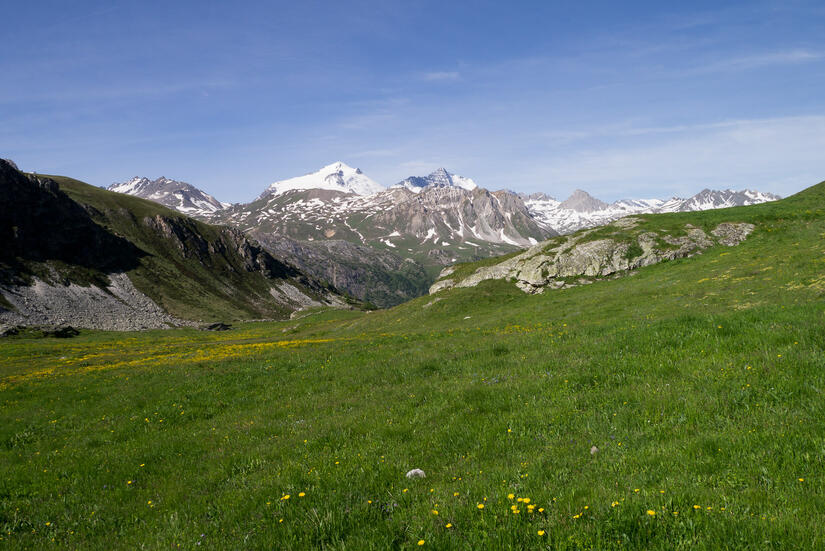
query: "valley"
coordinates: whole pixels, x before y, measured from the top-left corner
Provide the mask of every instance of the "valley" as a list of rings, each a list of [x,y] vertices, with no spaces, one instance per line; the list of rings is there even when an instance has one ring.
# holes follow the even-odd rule
[[[5,404],[0,430],[4,544],[11,548],[42,546],[51,541],[69,546],[102,547],[116,530],[122,546],[177,547],[227,547],[242,538],[248,548],[502,548],[617,549],[820,548],[825,486],[822,476],[823,388],[821,321],[823,317],[820,236],[825,230],[825,182],[779,202],[712,211],[645,215],[643,225],[606,232],[677,230],[687,223],[710,232],[724,222],[754,226],[739,245],[713,244],[697,255],[636,268],[633,276],[529,294],[504,279],[487,279],[471,287],[447,289],[382,311],[330,310],[294,320],[245,324],[222,334],[184,328],[140,333],[83,332],[68,344],[23,334],[1,340],[0,396]],[[427,478],[409,480],[406,471],[422,468]],[[458,267],[469,275],[489,261]]]
[[[6,2],[0,87],[0,550],[489,551],[820,551],[825,549],[825,113],[822,2],[402,2],[79,2]]]
[[[329,282],[354,297],[381,307],[393,306],[423,294],[443,268],[458,263],[480,260],[514,252],[554,236],[603,225],[631,214],[695,211],[761,203],[778,199],[777,195],[746,190],[741,192],[705,190],[688,199],[623,200],[608,204],[579,189],[563,202],[541,193],[527,195],[506,190],[488,191],[469,178],[438,169],[427,176],[412,176],[387,188],[379,184],[358,169],[338,161],[309,174],[273,183],[250,203],[228,205],[188,184],[166,179],[137,178],[108,187],[113,191],[131,194],[159,202],[204,221],[237,227],[263,244],[271,252],[282,256],[314,277]]]

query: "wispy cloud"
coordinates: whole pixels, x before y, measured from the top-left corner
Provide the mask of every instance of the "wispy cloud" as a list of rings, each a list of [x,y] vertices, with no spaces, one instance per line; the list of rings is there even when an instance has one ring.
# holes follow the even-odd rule
[[[775,122],[794,120],[798,119],[807,120],[811,117],[782,117],[778,118],[748,119],[735,119],[704,123],[658,126],[637,125],[631,121],[580,129],[546,131],[539,134],[553,145],[583,141],[588,141],[599,138],[615,138],[640,137],[662,134],[687,134],[726,129],[746,129],[750,127],[760,127]]]
[[[794,50],[767,52],[751,55],[725,58],[688,70],[686,74],[695,74],[734,71],[742,71],[774,66],[786,66],[818,61],[825,58],[825,53],[799,49]]]
[[[451,71],[452,72],[442,71],[438,71],[434,72],[430,72],[423,74],[423,80],[428,81],[455,81],[460,80],[461,76],[459,72]]]
[[[70,101],[91,102],[113,100],[136,99],[152,99],[165,96],[180,94],[194,94],[208,95],[209,90],[225,90],[234,88],[238,86],[238,82],[228,79],[218,79],[205,78],[197,79],[155,83],[146,82],[133,84],[114,83],[110,86],[49,88],[35,91],[14,89],[10,86],[6,89],[0,88],[0,104],[39,101],[58,101],[65,102]]]

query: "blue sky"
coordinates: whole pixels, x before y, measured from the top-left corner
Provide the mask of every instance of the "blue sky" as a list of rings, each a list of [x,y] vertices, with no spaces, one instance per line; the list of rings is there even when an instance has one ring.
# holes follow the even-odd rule
[[[141,175],[185,180],[228,202],[249,201],[273,181],[307,173],[339,159],[354,166],[385,185],[444,166],[488,188],[546,192],[561,198],[580,187],[601,198],[686,196],[705,188],[752,188],[789,195],[825,178],[825,4],[816,1],[746,2],[426,2],[422,1],[286,2],[140,2],[59,0],[6,5],[0,73],[0,156],[14,159],[23,170],[70,175],[99,186]]]

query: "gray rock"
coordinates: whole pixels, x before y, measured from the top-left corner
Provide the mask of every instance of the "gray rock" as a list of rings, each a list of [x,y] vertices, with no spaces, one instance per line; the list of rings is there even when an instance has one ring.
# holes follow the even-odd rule
[[[752,224],[742,223],[738,224],[722,223],[714,229],[711,233],[718,238],[720,244],[728,246],[734,246],[742,242],[756,227]]]
[[[150,298],[136,289],[126,274],[109,274],[110,285],[104,289],[93,285],[83,286],[72,283],[65,285],[60,283],[52,284],[35,278],[32,285],[0,286],[0,293],[14,307],[14,311],[0,310],[0,322],[18,325],[45,325],[56,326],[69,325],[82,328],[123,331],[158,328],[195,324],[174,318],[166,313]]]
[[[424,471],[416,468],[411,470],[407,472],[405,476],[409,479],[423,478],[427,477]]]
[[[692,256],[718,244],[732,246],[742,242],[755,228],[751,223],[724,223],[717,226],[709,235],[701,229],[686,223],[683,235],[676,236],[645,232],[635,235],[635,242],[619,241],[610,237],[588,241],[584,240],[592,231],[584,231],[559,242],[547,241],[539,244],[516,256],[491,266],[483,266],[459,282],[454,278],[440,280],[431,286],[430,293],[453,287],[470,287],[489,279],[512,280],[518,288],[527,293],[542,293],[546,288],[556,289],[590,283],[599,279],[618,277],[634,269],[663,261]],[[620,229],[632,229],[637,222],[614,224]]]

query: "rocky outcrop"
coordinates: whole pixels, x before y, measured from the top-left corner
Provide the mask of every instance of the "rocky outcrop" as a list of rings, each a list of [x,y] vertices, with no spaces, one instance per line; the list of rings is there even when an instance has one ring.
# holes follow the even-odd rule
[[[539,244],[516,256],[494,265],[481,267],[465,278],[450,278],[451,273],[442,273],[441,279],[430,288],[430,294],[452,287],[472,287],[485,280],[494,279],[512,280],[522,290],[529,293],[541,293],[547,288],[560,288],[589,283],[597,279],[617,276],[630,270],[664,261],[691,256],[717,244],[732,246],[741,242],[753,231],[754,225],[745,223],[723,223],[712,230],[709,235],[703,230],[688,224],[683,228],[683,235],[662,234],[650,231],[628,234],[627,229],[634,225],[634,220],[626,218],[613,224],[617,231],[618,237],[592,238],[593,231],[585,231],[566,238],[552,240]]]

